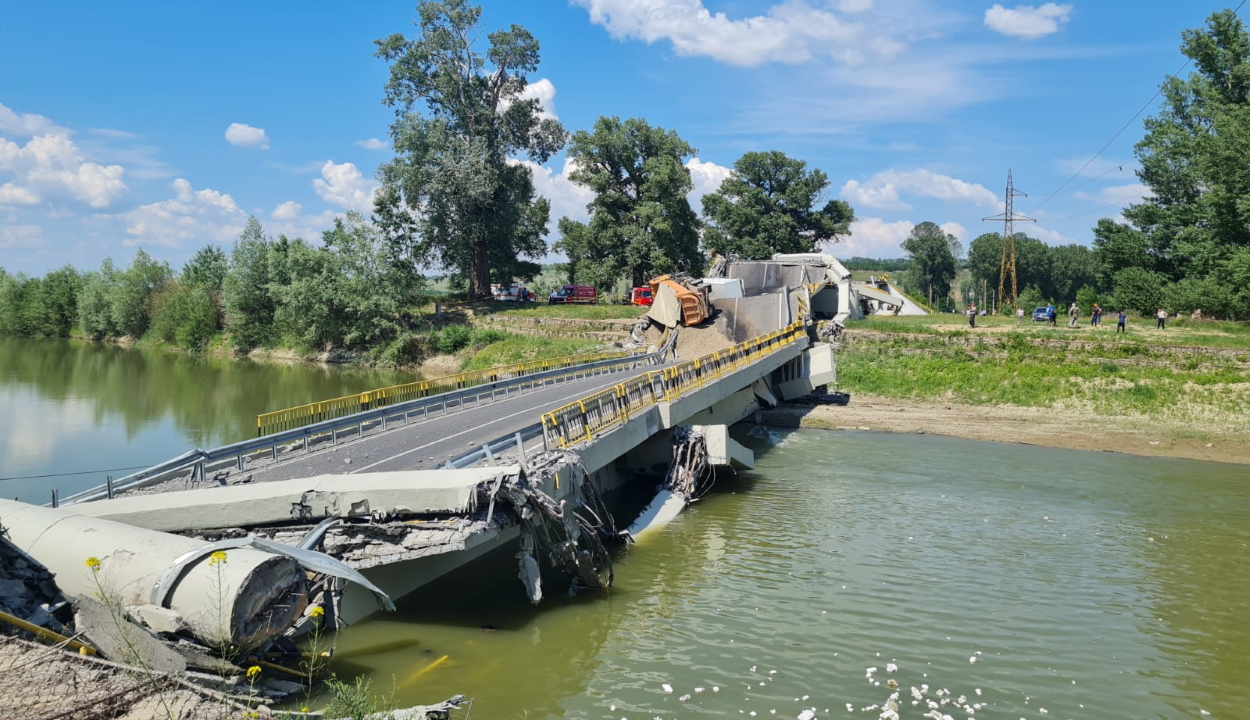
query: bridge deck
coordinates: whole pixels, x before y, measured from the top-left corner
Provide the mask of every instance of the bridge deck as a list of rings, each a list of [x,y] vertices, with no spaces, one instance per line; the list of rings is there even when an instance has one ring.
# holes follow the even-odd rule
[[[252,475],[252,483],[292,479],[330,473],[345,474],[402,470],[435,469],[454,456],[490,441],[515,433],[536,423],[543,413],[650,371],[659,369],[668,365],[651,365],[627,371],[585,378],[496,400],[481,406],[400,426],[396,424],[386,432],[373,431],[358,439],[350,436],[337,444],[294,456],[275,463],[263,462],[248,466],[243,473]]]

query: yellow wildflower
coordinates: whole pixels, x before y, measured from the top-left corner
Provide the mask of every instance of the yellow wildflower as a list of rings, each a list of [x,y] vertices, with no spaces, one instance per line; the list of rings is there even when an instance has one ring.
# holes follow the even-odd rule
[[[209,563],[210,567],[217,567],[226,564],[227,560],[227,552],[219,550],[214,552],[210,555],[210,559]]]
[[[302,706],[300,710],[301,713],[308,713],[310,710],[309,706]]]
[[[261,673],[262,669],[257,665],[253,665],[246,670],[246,675],[249,680],[253,679]]]
[[[89,568],[94,572],[98,572],[101,565],[101,561],[96,557],[92,556],[92,557],[87,558],[85,565]]]
[[[315,619],[320,618],[324,615],[324,608],[321,606],[314,606],[310,612],[310,616]]]

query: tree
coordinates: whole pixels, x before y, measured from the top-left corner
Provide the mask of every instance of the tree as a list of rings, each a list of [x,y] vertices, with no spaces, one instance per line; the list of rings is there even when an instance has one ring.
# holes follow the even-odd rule
[[[206,288],[216,295],[221,293],[225,277],[228,271],[228,258],[220,247],[213,245],[207,245],[198,251],[184,267],[181,274],[181,279],[193,285]]]
[[[951,251],[953,238],[938,225],[930,221],[926,221],[914,226],[908,237],[901,245],[913,262],[907,273],[907,283],[915,292],[923,295],[933,301],[940,301],[950,294],[951,284],[957,272],[957,262]]]
[[[1136,147],[1140,180],[1150,188],[1147,198],[1123,210],[1127,226],[1102,218],[1094,231],[1102,282],[1114,285],[1119,301],[1122,287],[1135,286],[1141,292],[1124,290],[1136,299],[1151,296],[1140,283],[1147,278],[1158,280],[1162,296],[1197,297],[1209,290],[1215,290],[1217,311],[1235,317],[1250,317],[1250,288],[1234,283],[1242,253],[1250,250],[1250,168],[1244,160],[1250,141],[1250,37],[1237,14],[1228,9],[1211,15],[1203,28],[1183,31],[1181,52],[1192,60],[1195,71],[1185,78],[1170,78],[1163,83],[1160,112],[1144,121],[1145,135]],[[1171,284],[1185,282],[1186,288],[1174,289]]]
[[[854,214],[849,204],[840,200],[829,200],[819,205],[829,184],[826,174],[818,169],[807,171],[805,161],[790,158],[778,151],[746,153],[734,163],[733,173],[723,181],[718,190],[705,196],[702,201],[705,224],[703,242],[708,251],[727,256],[732,254],[744,259],[766,259],[775,253],[804,253],[817,251],[824,243],[833,242],[848,234]]]
[[[110,312],[115,329],[123,335],[139,338],[149,328],[152,296],[163,288],[172,277],[172,272],[167,263],[157,261],[140,248],[129,267],[118,274],[116,283],[112,286],[109,298]]]
[[[357,212],[349,212],[346,218],[335,218],[334,228],[322,234],[325,247],[336,259],[333,264],[340,293],[344,302],[347,319],[343,342],[350,346],[367,346],[394,339],[405,327],[414,307],[422,301],[423,279],[413,265],[391,255],[386,235]]]
[[[694,185],[683,160],[697,152],[673,131],[651,126],[640,118],[599,117],[592,132],[575,132],[567,154],[575,167],[569,179],[594,191],[595,197],[588,206],[591,216],[590,223],[580,223],[565,217],[558,222],[562,239],[554,246],[568,256],[570,274],[578,280],[608,287],[626,275],[634,287],[642,285],[655,275],[683,271],[701,275],[706,261],[699,249],[699,222],[686,197]]]
[[[231,334],[236,350],[246,351],[262,344],[268,339],[273,320],[275,306],[270,293],[270,244],[264,234],[261,224],[253,217],[249,217],[245,228],[231,253],[228,272],[223,283],[223,302],[225,314],[225,327]]]
[[[110,258],[106,258],[98,271],[89,272],[84,275],[77,301],[78,322],[82,330],[92,339],[100,339],[118,334],[118,328],[113,319],[110,298],[117,283],[119,274]]]
[[[520,258],[540,259],[546,252],[545,241],[548,206],[536,198],[529,169],[512,159],[520,153],[541,164],[562,147],[568,136],[556,119],[543,115],[538,99],[524,97],[528,77],[539,65],[539,42],[520,25],[488,34],[489,48],[484,55],[473,48],[479,32],[480,9],[464,0],[424,0],[418,7],[420,34],[415,40],[396,34],[376,41],[378,56],[390,64],[390,79],[385,87],[384,102],[397,110],[391,133],[396,157],[378,170],[384,186],[375,205],[387,236],[406,245],[415,260],[446,267],[467,280],[471,298],[489,297],[493,266],[503,263],[537,272],[537,266],[516,266]],[[413,220],[400,219],[406,212]]]

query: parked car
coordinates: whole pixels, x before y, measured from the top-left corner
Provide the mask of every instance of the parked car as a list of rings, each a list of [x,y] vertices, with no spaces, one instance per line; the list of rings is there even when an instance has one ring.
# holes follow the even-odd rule
[[[1032,320],[1035,322],[1046,322],[1049,320],[1048,307],[1036,307],[1032,314]]]
[[[593,304],[598,302],[597,292],[594,286],[584,285],[566,285],[549,295],[549,304]]]

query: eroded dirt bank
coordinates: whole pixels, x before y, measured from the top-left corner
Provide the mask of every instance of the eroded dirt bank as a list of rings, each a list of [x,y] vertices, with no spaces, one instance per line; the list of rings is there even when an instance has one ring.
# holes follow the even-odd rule
[[[854,393],[848,405],[790,404],[763,411],[761,421],[772,426],[933,434],[1000,442],[1010,442],[1069,449],[1121,452],[1147,456],[1172,457],[1246,464],[1250,464],[1250,431],[1213,424],[1199,426],[1179,420],[1173,421],[1134,416],[1111,416],[1077,408],[1051,409],[999,405],[983,406],[879,397]]]

